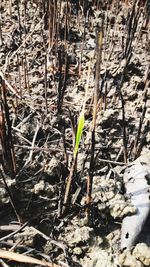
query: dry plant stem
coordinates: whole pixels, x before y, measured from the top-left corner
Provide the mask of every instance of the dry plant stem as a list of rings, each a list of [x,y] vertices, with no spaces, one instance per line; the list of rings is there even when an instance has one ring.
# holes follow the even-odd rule
[[[16,91],[9,83],[4,76],[4,75],[0,70],[0,78],[3,79],[1,80],[5,82],[5,84],[10,91],[14,94],[16,94],[14,95],[20,99],[22,98],[20,96]]]
[[[55,36],[56,38],[57,32],[57,16],[58,12],[57,7],[57,0],[54,0],[54,10],[53,25],[52,40],[52,47],[53,47]],[[55,44],[56,46],[56,43]]]
[[[32,145],[32,144],[29,140],[25,138],[20,134],[18,129],[16,129],[13,127],[11,128],[14,130],[19,132],[16,132],[16,135],[27,143],[27,144]],[[25,147],[27,146],[22,146]],[[30,146],[29,149],[31,148]],[[15,144],[14,146],[16,146]]]
[[[53,244],[57,246],[62,249],[65,255],[66,257],[67,255],[67,248],[66,244],[65,244],[62,242],[57,241],[52,239],[48,236],[43,233],[37,229],[33,227],[29,227],[33,229],[33,231],[34,231],[41,236],[47,241],[49,241]]]
[[[53,24],[53,17],[54,13],[53,6],[53,2],[52,2],[49,0],[48,1],[48,10],[49,8],[48,12],[49,16],[48,14],[48,19],[49,23],[48,21],[49,27],[49,48],[53,47],[52,46],[52,38]]]
[[[150,25],[150,18],[149,13],[150,15],[150,9],[149,0],[147,0],[145,3],[145,12],[146,10],[145,23],[144,28],[148,30],[148,28]]]
[[[134,149],[134,160],[138,157],[138,153],[137,155],[138,149],[138,145],[140,138],[142,128],[145,116],[145,115],[147,108],[144,104],[144,106],[142,112],[141,118],[140,118],[138,130],[135,142]]]
[[[63,50],[59,49],[58,52],[59,68],[59,75],[58,92],[57,109],[58,115],[61,111],[61,107],[62,109],[64,95],[66,88],[67,84],[68,72],[69,68],[69,64],[67,51],[63,46]],[[63,53],[65,53],[65,65],[64,74],[62,74],[62,68],[63,64],[62,63]]]
[[[91,138],[91,154],[89,171],[87,179],[87,207],[86,214],[89,221],[90,216],[90,212],[91,196],[92,192],[93,176],[94,167],[95,163],[94,164],[95,145],[95,133],[96,123],[97,111],[98,97],[99,85],[100,75],[100,71],[102,56],[102,52],[103,34],[103,20],[101,23],[101,27],[97,35],[97,39],[96,54],[97,58],[96,67],[95,86],[94,90],[94,94],[93,113],[92,129]]]
[[[71,186],[72,178],[73,177],[76,166],[77,160],[77,154],[76,156],[73,160],[73,161],[69,175],[68,179],[67,180],[65,193],[64,198],[64,203],[63,201],[64,207],[65,205],[64,211],[66,210],[66,206],[68,202],[69,195]]]
[[[17,5],[18,19],[19,29],[20,39],[21,41],[21,24],[20,13],[19,4],[19,0],[17,0]]]
[[[63,201],[65,200],[63,200],[65,184],[63,177],[63,175],[60,175],[60,184],[61,184],[59,188],[58,207],[58,217],[61,217],[63,209]],[[63,147],[64,157],[66,163],[65,165],[67,169],[68,167],[68,155],[66,143],[65,134],[65,127],[63,127],[62,139],[63,143]]]
[[[48,114],[48,110],[47,97],[47,52],[46,50],[45,57],[45,68],[44,81],[44,85],[45,89],[44,87],[45,93],[45,106],[46,114]]]
[[[17,224],[11,224],[7,225],[2,225],[0,226],[0,230],[1,232],[5,232],[6,230],[6,232],[18,230],[19,229],[19,225]]]
[[[71,110],[68,108],[70,123],[71,121],[71,129],[72,133],[73,147],[75,146],[75,139],[76,133],[76,129],[75,124],[76,126],[76,120],[72,113],[71,114]]]
[[[136,30],[139,17],[139,11],[136,12],[136,8],[137,0],[135,0],[133,5],[131,14],[129,20],[128,26],[128,30],[126,42],[124,54],[125,58],[125,64],[122,73],[120,82],[117,88],[121,101],[122,107],[122,121],[123,137],[124,155],[124,162],[127,163],[128,152],[127,149],[127,135],[126,131],[125,112],[125,107],[123,95],[121,91],[121,89],[123,85],[125,74],[132,55],[132,50],[133,50],[132,46],[133,40]]]
[[[1,19],[1,13],[0,16],[0,46],[4,45],[3,44],[2,30]]]
[[[135,0],[133,4],[132,10],[128,23],[127,27],[128,27],[127,31],[128,29],[126,41],[124,54],[127,59],[129,53],[129,49],[131,49],[131,44],[132,40],[131,35],[132,37],[132,26],[135,13],[135,7],[137,0]]]
[[[19,262],[27,264],[27,263],[37,265],[51,267],[61,267],[55,264],[51,263],[41,260],[39,260],[35,258],[21,254],[17,253],[4,250],[0,249],[0,258],[7,259],[13,261]]]
[[[127,165],[125,163],[121,162],[108,160],[104,159],[98,158],[98,161],[106,163],[108,163],[121,166]]]
[[[37,254],[43,258],[48,261],[51,261],[51,257],[43,253],[42,253],[34,248],[35,249],[30,249],[32,248],[21,244],[19,244],[16,242],[17,243],[7,240],[9,241],[2,241],[1,244],[2,245],[8,248],[10,247],[10,249],[13,247],[17,248],[16,247],[18,248],[16,249],[26,249],[26,252],[23,254],[25,254],[29,253],[33,251]]]
[[[14,152],[13,142],[12,135],[12,131],[10,118],[9,113],[9,108],[7,103],[6,92],[5,82],[2,79],[1,88],[1,93],[0,97],[1,101],[1,127],[0,136],[2,147],[2,151],[3,151],[2,155],[3,159],[3,165],[5,173],[10,172],[11,178],[14,178],[16,174],[16,162]]]
[[[0,259],[0,265],[3,267],[11,267],[7,264],[6,263],[4,260]]]
[[[64,52],[66,53],[65,56],[65,65],[64,76],[63,85],[61,97],[61,107],[63,104],[64,94],[66,90],[67,84],[68,72],[69,68],[69,64],[67,50]]]
[[[27,32],[26,27],[27,23],[26,22],[27,8],[27,0],[25,0],[24,3],[24,24],[25,34]]]
[[[15,248],[16,250],[21,243],[22,245],[22,239],[20,239],[8,250],[13,252],[14,250],[15,252]],[[34,251],[34,249],[30,249],[29,252],[29,253],[33,251]],[[24,254],[24,255],[28,253],[28,252],[22,254]]]
[[[144,105],[142,112],[141,118],[140,118],[138,130],[137,135],[135,141],[134,147],[133,149],[134,155],[134,159],[136,159],[139,155],[138,150],[139,152],[139,148],[141,145],[139,143],[140,138],[141,134],[141,132],[145,116],[146,111],[147,109],[146,104],[148,99],[147,92],[148,94],[148,89],[150,82],[148,80],[148,75],[147,73],[147,78],[145,82],[145,87],[144,102],[145,102]]]
[[[59,74],[58,89],[57,105],[57,109],[58,113],[60,113],[61,107],[61,97],[62,83],[62,51],[60,48],[58,51],[58,62],[59,66],[58,68]]]
[[[49,47],[53,47],[54,40],[55,30],[56,19],[55,14],[56,16],[56,2],[57,1],[53,0],[53,5],[52,3],[53,6],[51,10],[52,12],[51,11],[52,23],[52,27],[51,38],[50,42],[51,40],[51,46]]]
[[[122,124],[123,134],[123,138],[124,154],[124,163],[127,163],[127,155],[128,157],[127,148],[127,135],[126,130],[125,113],[125,108],[124,99],[122,94],[121,89],[123,85],[125,75],[127,67],[131,58],[132,54],[131,52],[130,54],[126,60],[125,59],[125,63],[122,73],[120,83],[118,84],[117,91],[120,97],[122,106]]]
[[[125,48],[124,55],[127,59],[130,53],[131,53],[133,40],[134,38],[138,23],[139,15],[140,17],[140,12],[139,12],[140,10],[141,9],[137,8],[137,13],[136,10],[136,5],[138,4],[139,0],[135,0],[133,4],[132,10],[129,20],[128,24],[128,28],[127,31],[128,29],[127,35]]]
[[[55,46],[56,50],[55,48],[56,52],[58,47],[59,31],[59,26],[60,16],[59,1],[56,0],[56,5],[55,10],[56,8],[55,14],[55,18],[56,16],[55,21]],[[61,6],[61,3],[60,4]]]
[[[123,129],[123,138],[124,152],[124,163],[127,163],[127,155],[128,157],[127,153],[128,155],[127,148],[127,136],[126,129],[125,114],[125,107],[124,107],[125,105],[123,97],[121,90],[120,91],[119,93],[120,95],[122,106],[122,121],[123,127],[122,125]]]
[[[9,267],[9,265],[8,265],[1,259],[0,258],[0,263],[2,267]]]
[[[48,2],[49,13],[48,11],[49,15],[49,20],[48,18],[49,22],[49,48],[51,51],[51,47],[52,48],[54,43],[54,39],[57,27],[57,0],[50,1],[50,0]]]
[[[55,148],[47,148],[35,147],[27,146],[23,145],[25,146],[18,145],[14,145],[15,147],[22,148],[29,150],[41,151],[46,152],[56,153],[59,152],[63,152],[63,149],[57,147]],[[74,154],[68,150],[67,149],[67,154],[72,154],[70,155]]]
[[[19,82],[19,91],[21,99],[22,99],[22,92],[21,79],[21,73],[20,66],[19,57],[17,53],[17,62],[18,68]]]
[[[31,113],[23,119],[15,128],[14,126],[14,129],[19,131],[19,128],[21,128],[21,126],[27,122],[30,118],[34,116],[34,113]]]
[[[82,188],[81,187],[80,185],[76,190],[76,191],[73,196],[71,202],[72,205],[76,205],[75,204],[80,193]]]
[[[5,186],[7,192],[9,196],[10,202],[13,209],[15,215],[19,223],[20,221],[21,223],[21,220],[16,208],[15,205],[13,198],[13,197],[9,188],[6,181],[5,176],[1,170],[0,168],[0,174]],[[1,237],[0,242],[2,239]]]
[[[28,224],[28,222],[24,223],[23,225],[13,232],[1,238],[0,237],[0,242],[1,242],[8,239],[12,238],[14,235],[18,233],[25,228]]]
[[[84,19],[84,25],[83,38],[81,46],[80,56],[79,67],[79,78],[81,75],[82,61],[83,53],[83,49],[85,45],[85,37],[86,23],[86,16]]]
[[[146,8],[146,3],[145,1],[144,12],[144,18],[142,23],[140,27],[138,24],[138,34],[134,47],[138,47],[137,46],[141,38],[143,32],[145,32],[146,34],[147,30],[147,24],[148,20],[147,22],[147,16],[148,10]]]
[[[22,68],[24,75],[24,88],[27,89],[27,82],[26,69],[25,59],[22,58]]]
[[[40,128],[40,126],[37,121],[37,126],[35,132],[32,142],[31,148],[32,148],[34,147],[37,135],[38,132]],[[33,149],[31,149],[30,154],[29,152],[29,156],[26,162],[25,163],[24,167],[31,162],[33,153]]]
[[[60,178],[60,183],[61,183],[59,188],[58,191],[59,189],[58,196],[58,209],[57,210],[58,218],[60,218],[62,214],[63,205],[63,201],[64,189],[64,184],[65,184],[62,178],[62,174]]]
[[[66,5],[66,7],[65,12],[66,10],[65,15],[65,34],[64,38],[65,42],[65,48],[67,48],[67,44],[68,30],[68,20],[69,6],[68,0],[67,0]]]
[[[9,0],[9,15],[12,16],[12,0]]]
[[[64,156],[66,163],[66,167],[68,167],[68,159],[67,148],[66,144],[65,131],[65,126],[63,129],[62,139],[63,143],[64,155]]]
[[[24,38],[21,44],[18,49],[13,52],[9,58],[10,61],[19,51],[20,51],[23,46],[24,48],[24,46],[26,43],[30,38],[34,32],[40,29],[41,25],[41,22],[42,24],[45,16],[45,13],[39,22],[32,31],[28,34],[26,38]]]
[[[29,78],[28,77],[28,69],[27,60],[26,51],[24,48],[24,79],[25,87],[28,91],[30,95],[30,93]]]
[[[148,120],[144,130],[143,131],[143,132],[140,139],[140,144],[138,145],[137,152],[137,157],[140,156],[141,152],[146,140],[147,133],[149,132],[150,126],[150,120]]]

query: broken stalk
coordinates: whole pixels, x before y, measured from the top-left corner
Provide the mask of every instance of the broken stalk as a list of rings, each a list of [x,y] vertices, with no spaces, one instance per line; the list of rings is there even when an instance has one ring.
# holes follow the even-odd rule
[[[100,73],[102,57],[102,52],[103,34],[103,22],[102,20],[102,24],[97,35],[96,56],[97,54],[96,69],[95,86],[94,90],[94,94],[93,113],[92,129],[91,136],[91,154],[89,171],[87,179],[87,201],[86,199],[87,207],[86,212],[87,218],[89,221],[90,209],[89,209],[91,202],[92,187],[93,181],[94,163],[95,145],[95,133],[96,123],[97,113],[98,95],[99,87]]]

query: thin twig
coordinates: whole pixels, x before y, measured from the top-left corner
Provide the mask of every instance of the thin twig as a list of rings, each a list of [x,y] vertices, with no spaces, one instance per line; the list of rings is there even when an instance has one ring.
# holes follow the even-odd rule
[[[92,193],[93,176],[95,161],[94,163],[95,145],[95,130],[96,126],[97,110],[98,98],[99,84],[100,76],[100,72],[102,57],[102,53],[103,35],[103,19],[102,19],[99,31],[97,35],[97,39],[96,54],[97,58],[96,65],[96,70],[95,81],[94,94],[93,113],[92,129],[91,136],[91,152],[90,165],[87,180],[87,204],[86,215],[89,222],[90,214],[91,195]]]
[[[25,222],[21,227],[12,233],[11,233],[0,238],[0,242],[5,241],[3,240],[9,239],[14,236],[14,235],[18,233],[22,230],[27,226],[29,222]]]
[[[25,146],[21,145],[14,145],[14,147],[21,148],[29,150],[41,151],[46,152],[50,152],[54,153],[61,152],[63,153],[63,147],[62,149],[57,147],[52,147],[54,148],[50,147],[51,148],[38,147],[34,146],[36,147],[27,146],[23,145]],[[67,154],[68,154],[72,155],[73,153],[72,151],[68,150],[67,149]],[[26,141],[28,140],[26,139],[25,139]]]
[[[52,239],[48,236],[43,233],[39,230],[34,227],[29,227],[32,229],[38,234],[43,237],[46,241],[49,241],[53,244],[57,246],[62,249],[65,255],[67,256],[67,251],[68,249],[66,244],[65,244],[61,241],[57,241]]]
[[[2,171],[1,172],[1,168],[0,171],[1,177],[4,183],[7,193],[8,193],[11,205],[16,216],[18,221],[20,222],[21,220],[19,215],[16,209],[12,194],[11,193],[11,192],[8,186],[4,175]]]
[[[5,83],[9,90],[14,94],[15,94],[15,96],[19,98],[20,100],[21,98],[21,97],[16,91],[9,83],[6,78],[5,78],[3,73],[2,72],[1,70],[0,72],[0,76]]]
[[[24,167],[28,164],[30,164],[28,163],[32,160],[33,150],[32,148],[34,147],[37,135],[40,128],[40,126],[37,122],[37,126],[33,137],[31,148],[31,151],[30,151],[28,159],[27,159],[25,164]]]

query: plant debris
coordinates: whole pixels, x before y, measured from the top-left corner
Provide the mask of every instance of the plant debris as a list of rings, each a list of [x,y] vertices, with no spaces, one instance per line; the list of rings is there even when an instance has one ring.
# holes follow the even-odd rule
[[[149,48],[150,40],[149,22],[150,14],[150,5],[148,0],[111,1],[53,0],[20,0],[1,0],[0,5],[0,219],[0,257],[2,266],[14,266],[18,267],[34,265],[62,266],[119,267],[127,266],[134,267],[150,266],[149,259],[150,236],[148,211],[141,217],[140,228],[136,233],[132,241],[127,244],[123,240],[126,234],[126,229],[131,230],[131,225],[125,227],[125,235],[122,229],[127,218],[139,220],[137,214],[138,207],[134,201],[133,185],[138,190],[143,189],[142,202],[144,196],[149,196],[149,177],[149,158],[142,155],[149,155],[150,145],[150,84],[149,80],[150,60]],[[135,178],[132,188],[128,190],[130,178]],[[136,201],[140,204],[140,191],[136,196]],[[142,182],[137,183],[140,177]],[[130,249],[121,250],[126,247]]]

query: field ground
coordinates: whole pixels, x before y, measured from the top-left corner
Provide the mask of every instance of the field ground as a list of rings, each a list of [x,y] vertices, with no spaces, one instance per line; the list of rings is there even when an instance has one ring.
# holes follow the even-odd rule
[[[149,21],[150,10],[149,1],[70,1],[27,0],[16,1],[0,0],[0,65],[1,87],[0,134],[1,140],[0,157],[1,161],[0,180],[0,248],[9,250],[54,263],[61,267],[79,266],[88,267],[141,267],[150,266],[150,242],[149,217],[132,250],[120,250],[121,225],[123,217],[132,212],[134,208],[130,202],[130,196],[125,195],[125,186],[123,182],[123,174],[127,163],[133,161],[140,155],[150,150],[150,97],[149,68],[150,56],[149,52],[150,42],[150,34]],[[78,120],[85,101],[84,115],[85,119],[84,126],[76,160],[74,162],[74,149]],[[9,253],[5,258],[0,249],[0,266],[30,266],[26,259],[20,264],[13,253],[13,262]],[[93,111],[96,104],[96,124],[93,130]],[[67,196],[68,177],[70,177],[71,184]],[[91,197],[87,182],[92,189]],[[87,196],[87,189],[91,199],[91,203]],[[102,36],[102,46],[98,41]],[[34,266],[41,266],[36,261]],[[94,96],[97,91],[97,100]]]

